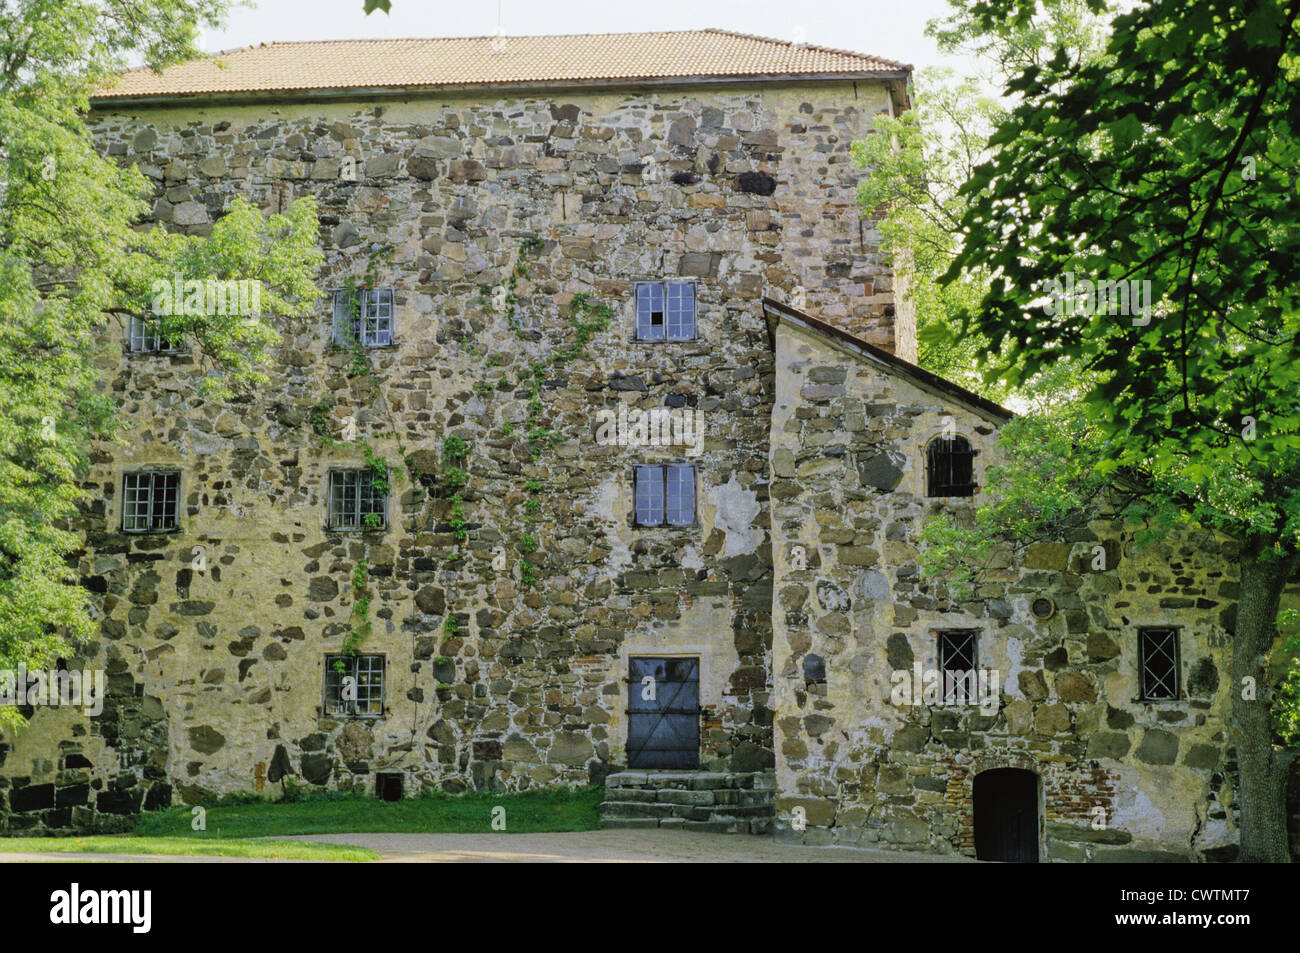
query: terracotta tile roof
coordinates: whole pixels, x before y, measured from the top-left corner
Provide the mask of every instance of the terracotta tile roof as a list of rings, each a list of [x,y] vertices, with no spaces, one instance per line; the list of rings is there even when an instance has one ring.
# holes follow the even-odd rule
[[[509,37],[494,51],[492,37],[358,40],[265,43],[173,66],[158,74],[147,68],[126,71],[117,85],[102,89],[97,99],[212,95],[284,91],[513,85],[613,81],[667,81],[700,77],[710,79],[766,78],[821,75],[864,76],[904,75],[912,67],[868,55],[712,29],[697,31]]]

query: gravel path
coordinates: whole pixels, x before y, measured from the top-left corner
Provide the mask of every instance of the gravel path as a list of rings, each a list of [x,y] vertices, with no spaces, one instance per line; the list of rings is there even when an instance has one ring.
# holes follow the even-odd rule
[[[709,862],[732,863],[759,862],[869,863],[966,862],[965,856],[939,856],[908,852],[830,847],[808,847],[778,843],[768,837],[662,830],[606,829],[583,832],[528,834],[360,834],[302,835],[290,839],[365,846],[382,852],[386,862],[581,862],[586,861],[633,862]]]
[[[778,843],[766,837],[663,830],[605,829],[585,832],[526,834],[390,834],[376,833],[309,835],[276,838],[364,846],[382,852],[382,862],[420,863],[531,862],[578,863],[588,861],[635,863],[711,862],[716,863],[923,863],[966,862],[970,859],[957,855],[941,856],[909,852],[831,847],[808,847]],[[0,863],[27,862],[61,863],[82,862],[207,863],[310,863],[314,861],[155,855],[41,853],[0,852]]]

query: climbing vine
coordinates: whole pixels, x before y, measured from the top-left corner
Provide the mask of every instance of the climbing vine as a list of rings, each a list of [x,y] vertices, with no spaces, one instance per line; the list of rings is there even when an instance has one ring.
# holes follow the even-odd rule
[[[381,266],[391,257],[393,245],[387,244],[372,249],[368,256],[360,282],[353,276],[346,277],[343,287],[344,300],[351,320],[341,327],[331,326],[331,347],[351,352],[351,361],[345,372],[347,379],[369,378],[376,388],[379,382],[366,347],[352,329],[362,322],[361,292],[374,288],[379,283]],[[308,423],[312,431],[326,447],[351,446],[360,452],[375,490],[386,497],[392,492],[391,474],[392,465],[368,440],[356,433],[355,417],[349,418],[340,441],[331,432],[334,406],[330,401],[322,400],[312,405],[308,414]],[[368,591],[369,565],[364,557],[352,569],[351,586],[353,599],[348,632],[342,646],[342,653],[355,655],[360,647],[372,635],[371,598]],[[394,438],[410,469],[410,461],[395,425],[389,417],[390,432],[376,435],[376,439]],[[375,512],[364,515],[365,529],[372,530],[382,529],[383,517]],[[340,659],[334,664],[337,671],[345,671],[345,663]]]

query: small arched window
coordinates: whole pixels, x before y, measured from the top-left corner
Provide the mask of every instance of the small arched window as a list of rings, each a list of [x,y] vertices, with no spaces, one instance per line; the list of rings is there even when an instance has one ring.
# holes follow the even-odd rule
[[[972,497],[975,487],[973,476],[973,459],[974,453],[968,440],[961,436],[941,436],[934,439],[927,447],[927,497]]]

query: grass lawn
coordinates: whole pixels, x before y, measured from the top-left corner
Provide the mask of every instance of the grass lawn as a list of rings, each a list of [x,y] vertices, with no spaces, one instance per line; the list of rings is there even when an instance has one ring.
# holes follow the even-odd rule
[[[183,856],[218,856],[326,861],[367,861],[377,859],[382,855],[367,848],[328,844],[240,839],[220,839],[201,837],[191,833],[181,836],[108,835],[79,837],[30,837],[0,838],[0,852],[53,853],[150,854]]]
[[[521,793],[485,793],[454,796],[438,793],[389,802],[365,795],[322,792],[291,801],[270,802],[253,795],[226,798],[205,806],[206,831],[191,831],[192,808],[180,807],[142,815],[133,834],[211,843],[220,839],[272,837],[285,835],[375,832],[384,833],[501,833],[492,827],[494,807],[505,808],[505,833],[527,833],[592,830],[599,828],[598,806],[604,795],[603,787]]]

